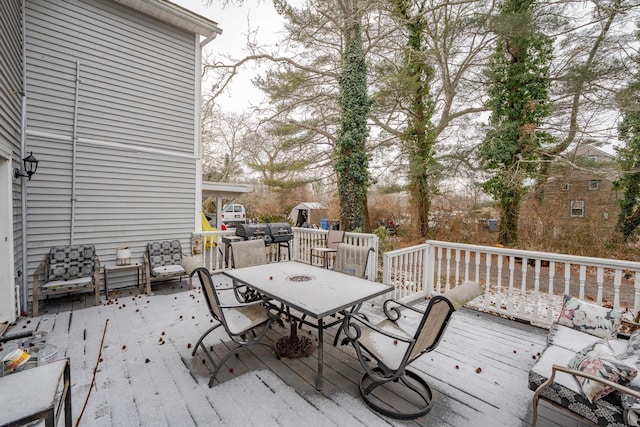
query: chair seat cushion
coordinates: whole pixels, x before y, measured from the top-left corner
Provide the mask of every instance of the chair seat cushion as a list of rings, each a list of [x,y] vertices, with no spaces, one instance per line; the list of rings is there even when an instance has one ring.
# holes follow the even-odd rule
[[[46,283],[42,286],[42,291],[55,291],[65,289],[71,289],[69,290],[85,287],[92,286],[93,282],[92,277],[81,277],[76,279],[68,280],[62,280],[50,281]]]
[[[360,345],[367,349],[367,351],[376,357],[388,368],[394,370],[400,367],[403,358],[410,344],[390,337],[386,336],[368,328],[363,328],[361,337],[359,340]],[[415,331],[404,331],[400,325],[388,320],[384,320],[376,325],[378,328],[395,335],[412,339]]]
[[[231,309],[224,309],[224,317],[230,332],[235,335],[240,334],[268,320],[268,312],[266,306],[262,305],[251,305],[249,306],[239,307]]]
[[[156,267],[151,270],[151,275],[158,277],[170,276],[182,274],[186,274],[185,268],[180,265],[167,265],[163,266]]]

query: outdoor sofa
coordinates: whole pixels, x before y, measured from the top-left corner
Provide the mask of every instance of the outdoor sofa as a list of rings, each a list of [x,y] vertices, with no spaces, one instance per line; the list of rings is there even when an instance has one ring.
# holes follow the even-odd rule
[[[621,311],[599,306],[565,295],[561,313],[550,329],[546,346],[529,372],[529,388],[535,391],[533,401],[533,425],[536,425],[539,398],[562,408],[601,426],[640,425],[640,378],[638,374],[640,347],[640,329],[627,336],[620,334],[622,323],[633,324],[622,320]]]

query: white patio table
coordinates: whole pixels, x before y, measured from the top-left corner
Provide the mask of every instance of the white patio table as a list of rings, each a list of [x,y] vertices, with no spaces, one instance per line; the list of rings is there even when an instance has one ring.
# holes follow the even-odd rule
[[[322,390],[323,374],[323,330],[337,322],[325,325],[324,318],[347,310],[370,299],[384,294],[392,290],[391,286],[299,262],[288,261],[224,271],[225,275],[242,283],[271,299],[281,302],[288,307],[317,320],[317,325],[310,324],[318,329],[318,366],[316,384],[318,390]]]

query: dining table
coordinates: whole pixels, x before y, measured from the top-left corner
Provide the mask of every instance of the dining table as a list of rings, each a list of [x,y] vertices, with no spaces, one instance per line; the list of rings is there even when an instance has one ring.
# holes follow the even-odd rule
[[[262,294],[265,298],[279,302],[287,309],[288,315],[293,310],[315,320],[315,324],[307,321],[303,322],[318,330],[318,341],[316,389],[321,390],[323,383],[323,333],[325,329],[338,323],[338,320],[325,324],[325,318],[349,311],[367,301],[390,292],[394,287],[381,283],[296,261],[284,261],[243,268],[227,270],[223,273],[235,282],[249,287]]]

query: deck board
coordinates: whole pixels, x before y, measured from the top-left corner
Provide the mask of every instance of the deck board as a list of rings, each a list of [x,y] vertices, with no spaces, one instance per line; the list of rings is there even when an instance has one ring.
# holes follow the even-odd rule
[[[114,290],[109,303],[94,308],[91,294],[44,301],[41,317],[21,318],[8,334],[33,330],[48,331],[48,342],[59,347],[59,356],[71,358],[71,370],[74,425],[88,394],[105,324],[107,328],[96,381],[80,426],[136,425],[145,426],[242,426],[254,424],[281,426],[314,425],[323,426],[405,426],[420,425],[457,427],[470,425],[531,426],[531,400],[533,392],[528,389],[527,374],[545,344],[547,330],[465,309],[455,312],[440,346],[414,363],[413,368],[430,383],[434,392],[434,407],[427,415],[414,421],[396,421],[372,411],[361,401],[358,390],[362,369],[351,346],[331,346],[337,328],[328,329],[324,335],[324,386],[321,392],[315,390],[317,351],[307,358],[278,360],[265,346],[255,346],[231,359],[221,371],[213,388],[207,386],[212,369],[199,349],[192,357],[193,346],[202,333],[212,325],[205,302],[199,288],[189,291],[186,286],[167,283],[154,286],[155,295],[150,297],[133,290]],[[543,403],[540,425],[577,427],[585,424]],[[233,344],[219,327],[205,339],[206,348],[213,348],[214,358],[223,356]],[[265,338],[270,344],[289,333],[289,325],[285,322],[284,327],[274,324]],[[317,333],[306,326],[298,333],[315,339]],[[375,317],[374,307],[362,307]]]

